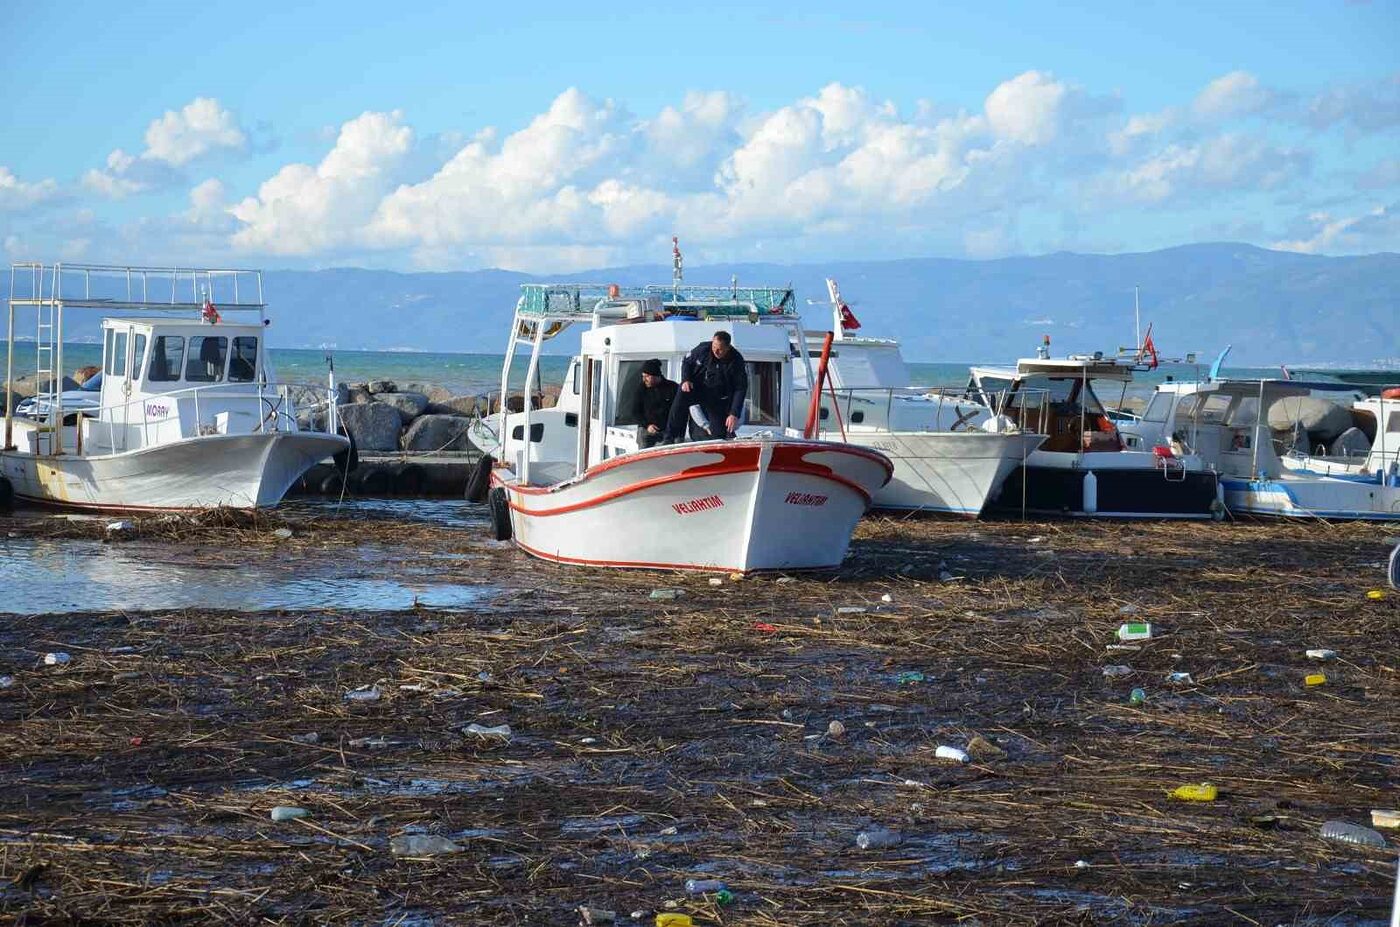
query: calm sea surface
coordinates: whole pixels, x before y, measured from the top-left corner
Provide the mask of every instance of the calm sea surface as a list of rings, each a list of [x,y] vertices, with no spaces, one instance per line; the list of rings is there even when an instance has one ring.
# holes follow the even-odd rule
[[[438,385],[458,394],[478,394],[499,389],[503,356],[492,354],[420,353],[355,351],[341,350],[333,355],[338,382],[353,383],[376,379],[390,379],[402,386],[412,383]],[[324,351],[272,348],[271,359],[279,381],[324,383],[328,369]],[[969,363],[908,363],[912,386],[959,386],[967,384]],[[1149,394],[1155,385],[1167,379],[1195,379],[1205,374],[1207,366],[1165,365],[1157,370],[1136,376],[1129,395]],[[68,344],[64,346],[63,366],[68,373],[82,366],[100,364],[101,346],[94,344]],[[568,358],[560,356],[541,357],[541,377],[546,384],[559,382],[567,368]],[[35,344],[19,342],[15,346],[16,376],[35,370]],[[1279,368],[1226,368],[1232,376],[1279,376]],[[514,368],[513,383],[523,383],[525,361],[518,357]],[[0,340],[0,377],[3,377],[4,342]],[[1113,399],[1104,390],[1098,390],[1104,400]],[[1011,360],[992,363],[1012,364]]]

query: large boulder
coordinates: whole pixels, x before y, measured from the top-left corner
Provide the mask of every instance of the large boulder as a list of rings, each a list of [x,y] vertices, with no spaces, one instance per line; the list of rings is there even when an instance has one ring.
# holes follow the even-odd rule
[[[348,397],[347,401],[353,403],[367,403],[371,402],[373,398],[367,387],[363,384],[359,384],[348,387]]]
[[[99,366],[89,365],[75,369],[72,379],[80,385],[85,383],[102,370]]]
[[[484,403],[479,397],[468,395],[466,396],[454,396],[442,401],[431,402],[427,410],[429,414],[463,416],[474,416],[480,412]]]
[[[1330,456],[1339,457],[1365,457],[1371,451],[1371,442],[1360,428],[1350,427],[1334,440],[1330,446],[1329,451]]]
[[[426,411],[429,403],[427,396],[417,392],[394,392],[392,393],[379,393],[374,395],[375,403],[389,406],[397,410],[401,416],[403,424],[407,424]]]
[[[1352,417],[1348,408],[1329,401],[1312,397],[1289,397],[1277,401],[1269,408],[1268,419],[1269,427],[1277,431],[1288,431],[1301,430],[1307,432],[1311,444],[1330,444],[1352,425]]]
[[[397,391],[397,386],[393,381],[381,379],[379,380],[370,380],[366,387],[371,394],[392,393]]]
[[[343,404],[339,408],[339,415],[342,423],[354,439],[359,451],[395,451],[399,449],[399,435],[404,421],[397,409],[389,405],[375,402]]]
[[[42,389],[48,392],[52,383],[50,376],[45,376],[41,382],[35,373],[13,379],[13,391],[15,396],[22,398],[33,396]],[[66,391],[78,389],[80,384],[72,378],[65,376],[60,379],[61,390]]]
[[[466,451],[473,449],[466,433],[471,420],[458,415],[425,414],[415,419],[403,437],[404,450],[421,452]]]
[[[430,402],[442,402],[451,398],[452,394],[449,390],[437,385],[414,383],[403,384],[400,391],[421,393],[427,396]]]

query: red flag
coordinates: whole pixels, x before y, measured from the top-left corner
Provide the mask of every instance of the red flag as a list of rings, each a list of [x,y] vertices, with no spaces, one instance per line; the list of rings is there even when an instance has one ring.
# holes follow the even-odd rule
[[[203,321],[212,324],[216,324],[221,321],[221,317],[210,298],[206,296],[201,314]]]
[[[1141,349],[1141,355],[1150,357],[1149,369],[1156,369],[1159,365],[1159,360],[1158,353],[1152,338],[1150,326]]]
[[[841,324],[843,331],[853,331],[859,329],[861,325],[847,304],[842,301],[839,305],[839,310],[841,318]]]

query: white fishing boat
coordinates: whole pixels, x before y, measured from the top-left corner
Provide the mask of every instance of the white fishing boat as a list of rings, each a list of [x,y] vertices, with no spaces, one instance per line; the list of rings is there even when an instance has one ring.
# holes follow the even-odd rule
[[[6,389],[14,382],[16,313],[32,310],[36,324],[35,357],[40,392],[32,416],[20,417],[7,409],[0,468],[17,498],[68,507],[126,511],[272,507],[308,468],[329,457],[349,458],[350,441],[337,432],[333,387],[327,391],[276,384],[266,353],[267,320],[260,272],[24,263],[12,266],[9,307]],[[102,318],[103,370],[98,402],[69,410],[62,391],[64,311],[78,309],[124,314]],[[247,322],[223,321],[224,313],[252,315]]]
[[[1147,444],[1140,449],[1130,446],[1094,391],[1096,381],[1127,387],[1136,365],[1100,355],[1051,359],[1047,340],[1037,359],[1021,359],[1014,368],[972,367],[968,395],[1025,428],[1047,435],[1045,442],[1008,478],[994,504],[998,510],[1099,517],[1184,519],[1218,517],[1223,510],[1216,473],[1196,454],[1174,450],[1169,444]]]
[[[829,385],[818,408],[820,434],[882,451],[895,465],[891,481],[873,495],[875,508],[978,516],[1010,475],[1046,438],[1018,427],[1007,418],[998,416],[986,405],[963,396],[963,391],[912,386],[898,341],[855,334],[862,325],[841,296],[836,280],[826,279],[832,315],[832,341],[829,351]],[[810,387],[801,367],[794,372],[799,396],[810,397]],[[806,333],[809,353],[821,350],[826,334]]]
[[[1208,380],[1160,384],[1135,431],[1146,442],[1173,444],[1203,458],[1219,472],[1226,506],[1232,513],[1283,517],[1370,520],[1400,520],[1400,391],[1387,390],[1380,396],[1362,397],[1354,386],[1318,381],[1219,378],[1219,360]],[[1349,409],[1368,446],[1347,454],[1344,448],[1313,445],[1305,431],[1270,427],[1271,411],[1280,411],[1274,422],[1296,420],[1288,406],[1308,398],[1325,396]]]
[[[557,407],[492,415],[483,426],[497,442],[499,462],[491,477],[490,501],[495,535],[542,559],[589,566],[671,568],[741,572],[835,567],[845,556],[855,524],[892,473],[889,459],[873,450],[799,436],[784,426],[792,417],[792,368],[808,357],[792,358],[789,342],[801,326],[790,289],[653,287],[624,291],[617,286],[525,285],[514,315],[502,379],[502,396],[507,395],[516,347],[530,345],[524,395],[538,391],[538,360],[543,342],[575,324],[588,324]],[[633,410],[645,360],[660,359],[668,378],[679,382],[684,355],[718,331],[726,331],[746,361],[749,387],[736,437],[646,448]]]

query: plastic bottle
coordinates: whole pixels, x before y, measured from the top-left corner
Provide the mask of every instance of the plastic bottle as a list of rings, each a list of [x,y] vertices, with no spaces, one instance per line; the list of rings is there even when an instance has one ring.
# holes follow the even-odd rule
[[[1126,676],[1133,674],[1132,668],[1124,665],[1111,665],[1103,667],[1103,675],[1108,678]]]
[[[969,762],[969,756],[967,752],[959,748],[941,745],[936,748],[935,755],[937,759],[964,764]]]
[[[279,806],[272,807],[270,814],[270,819],[275,822],[280,822],[293,820],[305,817],[309,815],[308,809],[292,806]]]
[[[462,852],[464,848],[449,839],[440,836],[413,834],[411,835],[402,835],[391,838],[390,845],[392,854],[398,856],[422,857],[452,854]]]
[[[1169,683],[1180,685],[1193,685],[1194,681],[1190,672],[1171,672],[1166,678]]]
[[[1306,651],[1306,655],[1310,660],[1324,661],[1328,661],[1336,659],[1337,653],[1334,649],[1310,649]]]
[[[707,894],[727,890],[726,882],[716,879],[688,879],[685,883],[685,889],[688,894]]]
[[[1140,688],[1135,688],[1130,692],[1129,703],[1132,705],[1142,705],[1146,699],[1146,694],[1144,689]]]
[[[689,915],[673,912],[664,912],[656,914],[655,921],[655,927],[693,927],[693,920]]]
[[[45,665],[54,666],[59,666],[66,665],[71,662],[71,656],[65,652],[51,652],[46,654],[43,661]]]
[[[1180,786],[1168,793],[1173,798],[1184,801],[1205,802],[1215,801],[1218,796],[1218,788],[1209,782],[1200,784],[1189,784]]]
[[[874,826],[862,831],[858,834],[855,840],[857,847],[863,850],[888,848],[900,845],[903,840],[902,835],[897,831],[880,826]]]
[[[1376,831],[1363,826],[1340,821],[1327,821],[1320,827],[1320,836],[1325,839],[1356,845],[1383,849],[1387,847],[1387,843],[1384,837]]]

